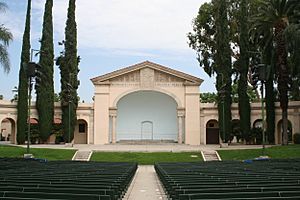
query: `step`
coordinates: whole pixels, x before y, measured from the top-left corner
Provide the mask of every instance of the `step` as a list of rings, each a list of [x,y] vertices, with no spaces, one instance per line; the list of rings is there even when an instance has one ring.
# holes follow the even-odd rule
[[[143,140],[121,140],[116,143],[120,144],[124,144],[137,145],[142,144],[140,145],[149,144],[170,144],[168,143],[172,144],[177,143],[173,140],[154,140],[148,139],[150,140],[145,139]]]
[[[210,150],[212,151],[201,151],[202,156],[204,161],[221,161],[221,159],[217,152],[218,151],[214,151]]]
[[[77,161],[89,161],[93,152],[94,151],[85,151],[81,150],[83,151],[78,150],[78,152],[77,150],[72,159],[72,160]]]

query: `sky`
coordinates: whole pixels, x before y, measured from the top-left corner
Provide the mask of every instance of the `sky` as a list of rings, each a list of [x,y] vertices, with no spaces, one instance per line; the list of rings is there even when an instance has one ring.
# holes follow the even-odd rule
[[[195,51],[188,47],[187,33],[192,31],[192,21],[197,15],[198,10],[201,5],[209,0],[95,0],[76,0],[76,18],[78,33],[78,54],[81,58],[79,75],[80,83],[78,91],[81,101],[92,102],[94,88],[90,79],[107,73],[112,71],[148,60],[198,77],[204,80],[200,88],[200,92],[214,92],[215,88],[214,83],[215,79],[209,77],[199,65]],[[18,85],[18,75],[19,71],[22,36],[24,31],[27,0],[0,0],[7,4],[8,8],[5,13],[0,13],[0,23],[5,25],[14,34],[14,39],[8,48],[11,62],[11,71],[6,75],[1,67],[0,69],[0,92],[4,97],[4,99],[10,100],[14,95],[13,88]],[[55,57],[59,56],[62,47],[57,44],[64,39],[64,33],[68,4],[68,0],[54,0],[53,14],[54,32]],[[31,49],[40,49],[40,43],[38,42],[41,37],[43,16],[45,0],[32,0],[32,7],[31,32]],[[55,91],[58,94],[60,90],[60,77],[58,67],[54,65]],[[39,56],[33,58],[33,61],[38,62]]]

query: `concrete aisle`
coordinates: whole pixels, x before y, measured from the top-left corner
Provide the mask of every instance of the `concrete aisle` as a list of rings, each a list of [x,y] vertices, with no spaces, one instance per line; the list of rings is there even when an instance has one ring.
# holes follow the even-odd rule
[[[163,200],[167,199],[165,195],[159,180],[157,176],[153,165],[139,165],[138,168],[134,178],[124,198],[122,199],[129,200]]]

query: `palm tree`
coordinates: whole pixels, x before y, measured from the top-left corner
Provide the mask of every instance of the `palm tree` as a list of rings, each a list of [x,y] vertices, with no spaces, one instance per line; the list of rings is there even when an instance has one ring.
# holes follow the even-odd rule
[[[285,36],[285,32],[288,27],[292,21],[298,21],[294,19],[298,16],[297,12],[299,8],[299,3],[294,0],[269,0],[265,1],[262,1],[258,14],[253,17],[253,28],[262,38],[264,48],[270,47],[270,46],[274,48],[276,57],[275,58],[275,64],[278,87],[279,94],[280,104],[282,110],[283,130],[283,137],[282,144],[285,145],[288,143],[287,133],[288,121],[287,115],[288,103],[288,93],[290,86],[290,76],[288,64],[288,58],[287,45],[288,43]]]
[[[9,45],[10,41],[12,41],[13,37],[12,33],[2,24],[1,26],[0,24],[0,65],[4,68],[4,72],[8,73],[10,70],[10,64],[9,57],[8,53],[7,48]],[[0,3],[0,12],[4,12],[6,10],[7,6],[5,3],[1,2]]]

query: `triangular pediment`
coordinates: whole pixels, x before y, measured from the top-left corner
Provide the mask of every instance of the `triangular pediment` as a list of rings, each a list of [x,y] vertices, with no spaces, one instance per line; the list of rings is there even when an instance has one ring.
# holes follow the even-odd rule
[[[154,82],[159,83],[159,82],[164,83],[164,82],[183,83],[194,85],[200,85],[202,82],[202,80],[198,78],[176,70],[151,62],[145,61],[146,62],[139,63],[104,75],[96,77],[91,79],[94,85],[121,82],[133,82],[131,83],[143,81],[143,79],[153,79]]]

